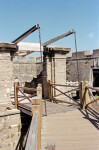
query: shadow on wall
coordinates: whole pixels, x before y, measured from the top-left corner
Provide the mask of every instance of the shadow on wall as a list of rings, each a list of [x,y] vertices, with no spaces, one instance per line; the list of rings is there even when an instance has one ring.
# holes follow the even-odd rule
[[[15,150],[24,150],[26,145],[27,137],[29,129],[29,128],[31,121],[32,117],[21,112],[20,116],[21,118],[21,125],[19,125],[18,129],[20,133],[21,130],[21,134],[17,145]]]

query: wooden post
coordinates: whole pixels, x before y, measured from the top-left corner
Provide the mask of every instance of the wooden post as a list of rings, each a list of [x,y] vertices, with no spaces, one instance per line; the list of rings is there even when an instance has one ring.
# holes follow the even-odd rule
[[[80,98],[81,108],[84,109],[85,109],[86,103],[87,105],[90,99],[89,98],[88,85],[88,81],[81,81],[80,86]]]
[[[85,107],[90,101],[88,89],[88,81],[85,81]]]
[[[49,99],[52,103],[52,86],[51,83],[52,85],[52,80],[49,80]]]
[[[43,128],[42,119],[43,108],[42,101],[42,85],[40,84],[38,84],[37,91],[37,96],[39,97],[40,101],[40,110],[41,118],[40,116],[41,120],[41,124]]]
[[[81,81],[80,86],[80,100],[81,108],[84,109],[85,99],[85,85],[84,81]]]
[[[38,116],[37,127],[37,150],[40,150],[41,148],[41,116],[40,109],[41,111],[40,106],[40,99],[33,99],[32,102],[32,116],[34,112],[37,111],[38,112]]]
[[[15,105],[15,109],[19,108],[18,107],[18,90],[17,85],[18,87],[18,82],[14,82],[14,97]]]

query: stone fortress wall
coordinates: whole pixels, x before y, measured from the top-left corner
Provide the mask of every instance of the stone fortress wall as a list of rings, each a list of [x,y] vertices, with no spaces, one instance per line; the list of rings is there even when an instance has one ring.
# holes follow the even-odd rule
[[[99,68],[99,49],[95,49],[95,51],[94,49],[92,55],[89,50],[85,51],[81,51],[77,52],[77,56],[76,57],[76,52],[72,53],[72,57],[67,57],[66,65],[67,69],[67,79],[68,81],[72,81],[74,82],[78,81],[78,74],[79,76],[79,81],[89,81],[91,85],[92,83],[93,85],[93,79],[94,81],[93,75],[93,71],[94,69],[98,70]],[[77,58],[78,60],[78,72],[77,69]]]
[[[92,86],[93,82],[93,79],[94,81],[93,74],[93,70],[95,69],[99,69],[99,49],[94,49],[92,55],[89,50],[85,51],[81,51],[77,52],[77,58],[76,57],[76,52],[72,53],[72,57],[68,57],[68,54],[66,57],[66,66],[63,67],[66,67],[66,76],[63,76],[67,78],[66,79],[65,81],[70,81],[74,82],[78,81],[78,74],[76,73],[79,73],[79,81],[89,81]],[[18,77],[20,82],[30,82],[39,75],[43,68],[42,67],[41,62],[41,58],[39,57],[31,57],[27,59],[24,57],[20,57],[16,60],[14,60],[13,65],[14,66],[13,71],[13,76],[12,81],[14,81],[15,77]],[[49,73],[47,76],[51,75],[51,65],[47,65],[47,69]],[[56,69],[55,69],[59,78],[62,79],[58,74],[59,67]],[[78,72],[77,69],[77,60],[78,58]],[[62,63],[62,60],[59,62]],[[59,66],[63,66],[62,64]],[[58,65],[57,62],[56,65]],[[59,82],[59,79],[58,80]]]
[[[39,57],[29,57],[28,59],[25,57],[18,57],[18,59],[14,59],[13,64],[13,75],[12,80],[13,82],[16,77],[20,78],[19,79],[19,82],[24,82],[22,83],[26,82],[30,82],[34,79],[32,78],[37,78],[37,77],[40,73],[42,70],[41,58]]]

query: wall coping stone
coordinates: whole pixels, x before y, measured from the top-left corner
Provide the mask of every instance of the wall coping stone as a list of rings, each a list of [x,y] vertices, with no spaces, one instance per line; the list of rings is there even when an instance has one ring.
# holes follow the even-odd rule
[[[5,51],[12,52],[12,51],[16,52],[18,50],[18,46],[16,44],[9,42],[0,42],[0,51]]]
[[[53,54],[66,54],[70,52],[71,48],[69,48],[62,46],[51,46],[49,47],[44,47],[44,51],[43,54],[46,55],[51,56],[51,58]]]

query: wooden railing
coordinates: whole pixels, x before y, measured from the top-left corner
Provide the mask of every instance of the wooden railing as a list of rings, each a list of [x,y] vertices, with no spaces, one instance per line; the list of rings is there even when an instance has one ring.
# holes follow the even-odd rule
[[[40,150],[41,148],[41,135],[42,119],[42,88],[40,84],[38,85],[37,89],[32,88],[20,87],[19,88],[18,83],[15,83],[14,86],[15,102],[15,107],[17,110],[19,102],[21,102],[25,100],[26,99],[28,99],[30,102],[31,106],[31,110],[30,110],[32,113],[32,118],[30,127],[27,139],[25,150]],[[27,96],[26,95],[23,91],[21,91],[25,89],[31,90],[35,92],[33,95]],[[20,100],[18,100],[18,91],[19,91],[26,97]],[[37,95],[36,99],[35,96],[33,99],[29,99],[34,96]],[[22,90],[20,90],[21,88]]]
[[[98,105],[99,98],[96,99],[93,95],[91,91],[90,90],[98,91],[99,93],[99,89],[92,87],[91,88],[88,84],[88,81],[84,81],[86,82],[82,81],[80,85],[80,97],[82,109],[89,109],[95,113],[95,114],[99,115],[99,111],[97,110],[96,110],[95,106],[97,105],[98,109],[99,107],[99,103]],[[95,105],[93,108],[92,104],[96,104]]]
[[[89,109],[93,111],[95,113],[99,115],[99,112],[94,108],[91,106],[90,105],[96,102],[99,108],[99,105],[97,101],[99,100],[99,98],[95,99],[93,96],[93,101],[90,97],[91,93],[90,94],[90,89],[96,91],[98,91],[99,93],[99,89],[93,88],[94,87],[89,87],[88,82],[89,81],[81,81],[78,86],[76,85],[65,85],[57,84],[53,84],[51,80],[49,82],[49,99],[51,102],[54,101],[61,102],[74,105],[78,105],[76,100],[69,96],[68,93],[70,93],[74,91],[79,91],[80,100],[79,104],[82,110],[83,109]],[[58,100],[57,97],[60,96],[63,95],[64,95],[75,102],[77,103],[72,103],[65,100],[66,101],[60,100]],[[67,88],[68,89],[69,86],[70,89],[70,87],[74,89],[67,90],[66,90],[66,92],[64,92],[58,88],[57,89],[57,85],[59,88],[59,86],[63,87],[67,87]],[[53,96],[53,89],[59,92],[59,94]]]
[[[74,105],[78,105],[78,102],[67,94],[70,93],[74,91],[77,92],[75,91],[79,91],[80,87],[79,89],[79,86],[75,85],[67,85],[57,84],[53,84],[51,80],[49,82],[49,100],[52,102],[53,101],[65,103]],[[65,95],[67,97],[71,100],[77,103],[73,103],[72,101],[72,103],[68,101],[65,100],[65,101],[57,99],[58,96],[62,96],[60,95]],[[57,89],[57,85],[58,87],[62,87],[66,88],[64,87],[70,88],[72,89],[67,90],[64,92],[58,88]],[[59,92],[58,94],[53,95],[53,90],[55,90]]]
[[[29,99],[38,95],[39,91],[41,91],[41,89],[39,85],[39,83],[37,89],[35,88],[22,87],[18,86],[18,82],[15,82],[14,85],[14,97],[15,101],[14,99],[15,105],[16,110],[18,107],[18,103],[23,101],[27,99],[30,103],[31,101],[31,99]],[[27,91],[25,90],[30,91],[35,93],[31,94],[28,96],[23,92],[24,90]],[[20,92],[20,93],[25,97],[19,100],[18,95],[18,94],[19,90]]]

